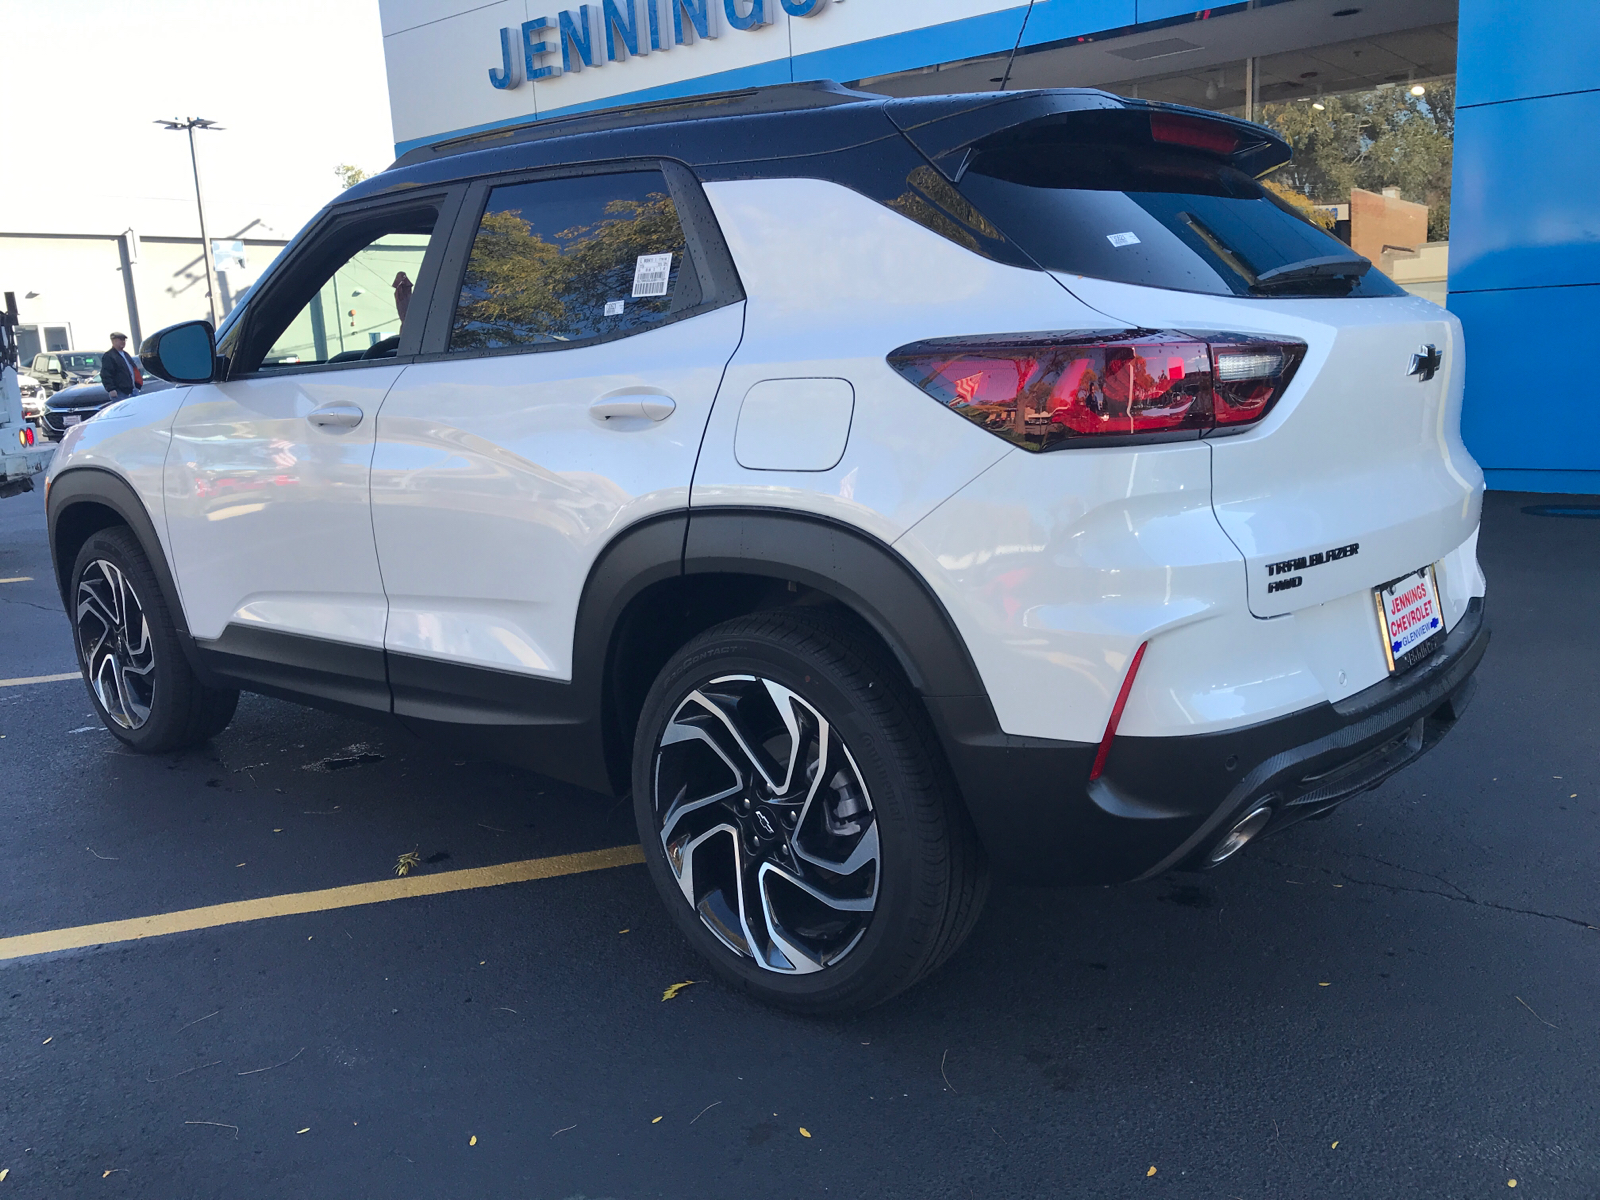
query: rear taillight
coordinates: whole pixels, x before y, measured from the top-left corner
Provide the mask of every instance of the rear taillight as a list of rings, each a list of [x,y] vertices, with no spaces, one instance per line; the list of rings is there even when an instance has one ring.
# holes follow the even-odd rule
[[[894,370],[932,397],[996,435],[1034,452],[1114,438],[1167,438],[1247,425],[1262,419],[1285,390],[1306,350],[1303,343],[1230,334],[1135,331],[1027,334],[938,339],[905,345],[887,357]]]
[[[33,429],[25,424],[18,432],[19,443],[25,448],[31,448],[35,443],[35,437]]]

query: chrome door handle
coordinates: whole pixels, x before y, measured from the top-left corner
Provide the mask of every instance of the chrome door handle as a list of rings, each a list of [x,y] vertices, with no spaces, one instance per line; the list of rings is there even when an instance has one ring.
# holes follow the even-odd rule
[[[307,419],[314,425],[324,428],[353,428],[360,424],[364,416],[363,410],[354,404],[346,403],[331,403],[318,407],[307,414]]]
[[[624,391],[605,395],[590,404],[589,411],[594,418],[603,422],[616,418],[646,418],[654,422],[663,421],[675,411],[675,400],[660,392]]]

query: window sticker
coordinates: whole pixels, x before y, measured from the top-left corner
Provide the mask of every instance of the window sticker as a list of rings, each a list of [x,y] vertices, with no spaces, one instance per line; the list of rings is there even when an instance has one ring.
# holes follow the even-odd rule
[[[1122,247],[1140,243],[1140,238],[1131,231],[1106,235],[1108,240],[1114,247]]]
[[[609,317],[619,316],[623,314],[625,307],[625,302],[620,300],[606,302],[604,309],[604,316]]]
[[[636,269],[632,290],[633,298],[667,296],[670,271],[673,253],[640,255],[636,258]]]

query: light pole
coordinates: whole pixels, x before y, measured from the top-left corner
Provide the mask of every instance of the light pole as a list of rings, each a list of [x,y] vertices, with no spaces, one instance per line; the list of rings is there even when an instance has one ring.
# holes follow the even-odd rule
[[[193,133],[197,128],[219,130],[224,128],[205,118],[189,118],[185,120],[156,120],[157,124],[169,130],[185,130],[188,134],[194,178],[203,254],[206,275],[209,307],[213,329],[220,323],[217,308],[218,283],[213,253],[206,226],[199,171]]]

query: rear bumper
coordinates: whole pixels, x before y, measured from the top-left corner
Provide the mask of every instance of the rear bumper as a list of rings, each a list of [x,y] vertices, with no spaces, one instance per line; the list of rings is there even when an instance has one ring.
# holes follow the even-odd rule
[[[1268,833],[1319,814],[1377,785],[1437,744],[1458,719],[1475,686],[1472,677],[1490,639],[1481,599],[1474,599],[1440,651],[1414,670],[1341,700],[1235,730],[1180,737],[1117,737],[1100,780],[1087,782],[1096,746],[980,733],[982,706],[962,699],[929,700],[966,803],[998,873],[1010,882],[1036,884],[1115,883],[1200,864],[1236,820],[1263,802],[1273,807]]]

